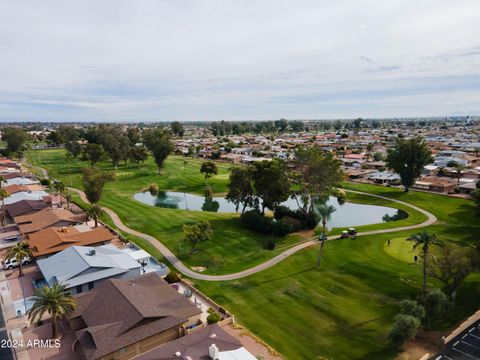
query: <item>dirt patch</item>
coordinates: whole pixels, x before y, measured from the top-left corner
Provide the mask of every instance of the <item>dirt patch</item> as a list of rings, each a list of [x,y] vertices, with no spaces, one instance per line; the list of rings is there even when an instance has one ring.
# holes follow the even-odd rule
[[[246,349],[256,357],[260,359],[267,360],[283,360],[283,358],[272,348],[265,343],[260,339],[250,332],[237,324],[223,326],[223,329],[240,341],[244,348]]]
[[[396,360],[417,360],[422,358],[426,354],[434,355],[436,353],[441,349],[443,345],[442,336],[444,336],[448,333],[444,332],[428,332],[421,330],[413,341],[407,342],[404,346],[404,351],[397,356]]]

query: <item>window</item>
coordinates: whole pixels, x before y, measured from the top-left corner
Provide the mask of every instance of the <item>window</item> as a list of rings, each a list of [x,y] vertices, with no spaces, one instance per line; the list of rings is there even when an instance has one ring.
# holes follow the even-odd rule
[[[128,347],[125,347],[118,350],[118,352],[119,354],[123,354],[127,353],[128,349]]]
[[[76,288],[76,292],[77,294],[82,293],[83,290],[82,285],[77,285]]]
[[[92,290],[94,287],[94,283],[93,282],[89,282],[88,285],[88,290]]]

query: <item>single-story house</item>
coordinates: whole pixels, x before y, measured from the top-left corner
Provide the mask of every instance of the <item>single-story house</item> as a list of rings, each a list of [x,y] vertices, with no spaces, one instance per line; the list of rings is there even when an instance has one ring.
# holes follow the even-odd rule
[[[367,178],[375,183],[385,185],[396,185],[400,184],[401,180],[400,175],[388,171],[384,171],[382,172],[377,172],[367,175]]]
[[[168,360],[175,359],[204,360],[208,359],[227,360],[256,360],[257,358],[244,348],[240,342],[224,330],[221,326],[214,324],[194,332],[153,349],[135,358],[135,360]]]
[[[32,233],[28,234],[28,243],[32,251],[32,255],[36,258],[47,257],[59,252],[73,245],[82,246],[93,246],[104,245],[111,242],[116,237],[111,231],[104,227],[91,228],[84,224],[77,225],[66,227],[51,227]]]
[[[96,288],[88,292],[76,296],[78,306],[76,310],[68,315],[68,321],[77,339],[74,346],[74,351],[79,353],[83,359],[89,360],[98,359],[129,359],[183,336],[186,332],[186,327],[199,323],[201,310],[154,272],[131,279],[109,279],[103,282]]]
[[[78,216],[67,210],[60,208],[54,209],[50,208],[46,208],[31,214],[18,216],[14,218],[14,222],[19,226],[19,229],[22,234],[28,234],[45,229],[49,227],[62,227],[76,225],[83,221],[82,217]]]
[[[116,277],[117,278],[128,279],[141,275],[141,265],[130,256],[116,248],[114,245],[109,244],[96,247],[80,246],[72,246],[47,258],[37,260],[37,264],[45,280],[50,287],[57,283],[63,283],[74,294],[78,294],[92,289],[105,279]]]
[[[4,199],[5,205],[6,205],[15,203],[19,201],[26,200],[43,200],[51,198],[50,195],[46,192],[42,190],[43,191],[33,191],[19,192],[12,194],[6,198]]]
[[[23,215],[27,215],[32,214],[38,211],[48,207],[48,205],[45,201],[41,200],[22,200],[15,203],[4,206],[9,217],[13,219],[15,217]]]

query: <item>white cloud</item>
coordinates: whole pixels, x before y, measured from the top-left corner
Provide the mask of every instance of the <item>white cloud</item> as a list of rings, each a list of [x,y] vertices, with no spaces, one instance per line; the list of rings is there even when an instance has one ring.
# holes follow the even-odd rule
[[[476,0],[404,0],[278,1],[179,0],[161,1],[32,1],[0,2],[0,111],[0,120],[16,119],[71,120],[125,120],[268,119],[282,117],[331,117],[433,115],[458,111],[478,110],[480,89],[464,79],[480,80],[480,32],[477,16],[480,12],[480,3]],[[423,101],[413,101],[421,95]]]

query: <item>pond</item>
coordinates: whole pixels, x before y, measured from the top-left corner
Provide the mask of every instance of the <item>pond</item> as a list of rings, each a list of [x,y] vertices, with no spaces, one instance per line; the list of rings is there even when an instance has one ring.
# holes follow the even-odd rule
[[[372,205],[349,203],[350,202],[339,203],[336,197],[330,197],[327,201],[327,205],[332,205],[337,208],[328,224],[329,228],[338,227],[356,226],[372,224],[404,218],[407,214],[394,208]],[[165,208],[199,211],[224,212],[235,212],[235,204],[228,202],[224,197],[214,197],[207,199],[199,195],[189,193],[173,192],[161,192],[152,195],[149,191],[136,193],[134,199],[148,205]],[[294,210],[299,207],[294,199],[289,199],[282,204]]]

